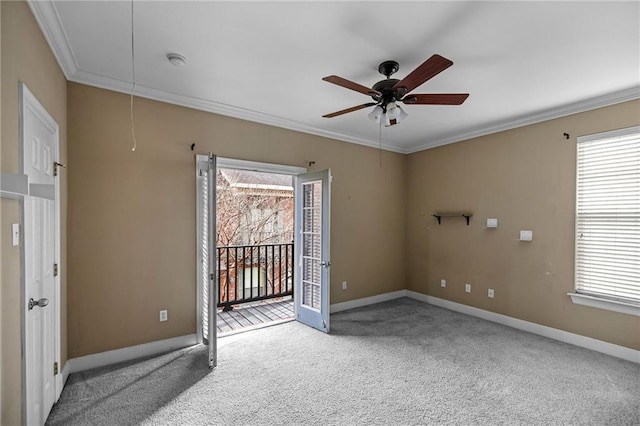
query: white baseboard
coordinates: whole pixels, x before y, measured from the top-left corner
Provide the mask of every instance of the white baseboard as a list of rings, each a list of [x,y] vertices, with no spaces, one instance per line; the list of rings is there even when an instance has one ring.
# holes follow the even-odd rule
[[[65,365],[62,370],[62,386],[63,388],[65,384],[66,386],[66,383],[70,374],[70,365],[68,361],[65,364]]]
[[[67,361],[61,371],[60,374],[56,375],[55,380],[55,385],[56,383],[55,390],[56,388],[55,402],[57,402],[60,397],[64,387],[65,386],[70,373],[69,370],[69,362]]]
[[[330,305],[330,313],[334,313],[370,305],[387,301],[400,298],[407,297],[406,290],[400,290],[398,291],[390,292],[368,297],[353,300],[345,302],[338,303]]]
[[[61,371],[54,377],[55,389],[55,394],[54,403],[58,401],[61,395],[70,373],[69,372],[69,362],[67,361]]]
[[[514,328],[549,338],[592,350],[640,364],[640,351],[580,335],[534,323],[503,315],[443,299],[407,290],[407,297],[451,310],[508,326]]]
[[[197,341],[196,333],[163,340],[162,340],[104,352],[71,359],[67,363],[65,366],[69,374],[114,364],[143,357],[162,353],[195,345]]]
[[[330,312],[335,313],[396,299],[406,297],[458,312],[501,324],[514,328],[606,354],[633,362],[640,363],[640,351],[538,324],[443,299],[408,290],[401,290],[330,305]],[[198,342],[195,334],[182,336],[85,356],[68,360],[62,371],[62,380],[65,384],[69,374],[170,351],[194,345]]]

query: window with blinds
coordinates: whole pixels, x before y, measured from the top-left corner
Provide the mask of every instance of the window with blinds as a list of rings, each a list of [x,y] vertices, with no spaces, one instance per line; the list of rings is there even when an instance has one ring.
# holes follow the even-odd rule
[[[583,294],[640,305],[640,126],[631,128],[582,137],[578,137],[577,150],[576,256],[575,262],[576,292]]]

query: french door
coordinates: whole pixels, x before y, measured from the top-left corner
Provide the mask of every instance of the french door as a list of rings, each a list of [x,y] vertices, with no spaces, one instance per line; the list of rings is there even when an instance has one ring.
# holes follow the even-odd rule
[[[217,364],[217,304],[216,241],[216,157],[211,154],[207,156],[201,155],[196,156],[197,206],[197,262],[199,307],[198,312],[198,340],[202,342],[208,346],[208,362],[210,368],[214,368]]]
[[[331,177],[330,170],[321,171],[302,174],[296,176],[295,209],[295,260],[297,267],[295,277],[295,304],[297,320],[326,333],[330,331],[329,313],[330,299],[329,289],[330,271],[330,246],[329,242],[330,212],[330,185]]]
[[[329,255],[330,169],[318,172],[295,174],[295,262],[296,266],[294,295],[297,320],[305,324],[327,333],[330,329],[329,318],[329,289],[330,259]],[[216,207],[216,191],[217,159],[211,153],[209,156],[201,155],[196,156],[197,206],[197,249],[198,313],[197,324],[198,340],[208,346],[208,361],[211,368],[217,365],[217,288]],[[251,163],[251,170],[263,168],[273,172],[275,166],[261,163]],[[298,167],[278,166],[278,168],[290,173],[299,171]],[[241,162],[245,168],[251,162]],[[222,159],[225,163],[233,160]]]

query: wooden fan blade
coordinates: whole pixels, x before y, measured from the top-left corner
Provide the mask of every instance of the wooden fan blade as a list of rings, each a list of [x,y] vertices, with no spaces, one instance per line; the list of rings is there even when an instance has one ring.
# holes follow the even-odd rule
[[[469,94],[413,94],[405,97],[402,102],[409,105],[413,104],[430,105],[460,105],[468,98]]]
[[[325,118],[330,118],[345,114],[372,106],[376,105],[376,103],[372,102],[364,104],[363,104],[339,111],[324,115],[322,116]]]
[[[345,79],[341,77],[335,75],[331,75],[323,78],[322,80],[335,84],[339,86],[359,92],[370,96],[372,95],[381,96],[381,93],[377,91],[354,82]]]
[[[435,54],[400,81],[393,86],[394,91],[401,87],[404,88],[402,96],[411,91],[425,82],[451,66],[453,62],[437,54]]]

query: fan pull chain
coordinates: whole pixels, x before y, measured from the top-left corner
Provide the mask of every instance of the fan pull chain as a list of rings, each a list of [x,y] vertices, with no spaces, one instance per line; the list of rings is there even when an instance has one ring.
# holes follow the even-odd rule
[[[133,82],[132,89],[130,95],[130,112],[131,128],[132,142],[133,140],[132,152],[135,152],[137,145],[137,141],[135,136],[134,121],[134,93],[136,85],[135,60],[134,33],[134,0],[131,0],[131,47],[132,69],[132,74]]]
[[[381,138],[382,128],[383,123],[382,125],[383,120],[381,118],[379,125],[379,163],[381,168],[382,166],[382,140]]]

